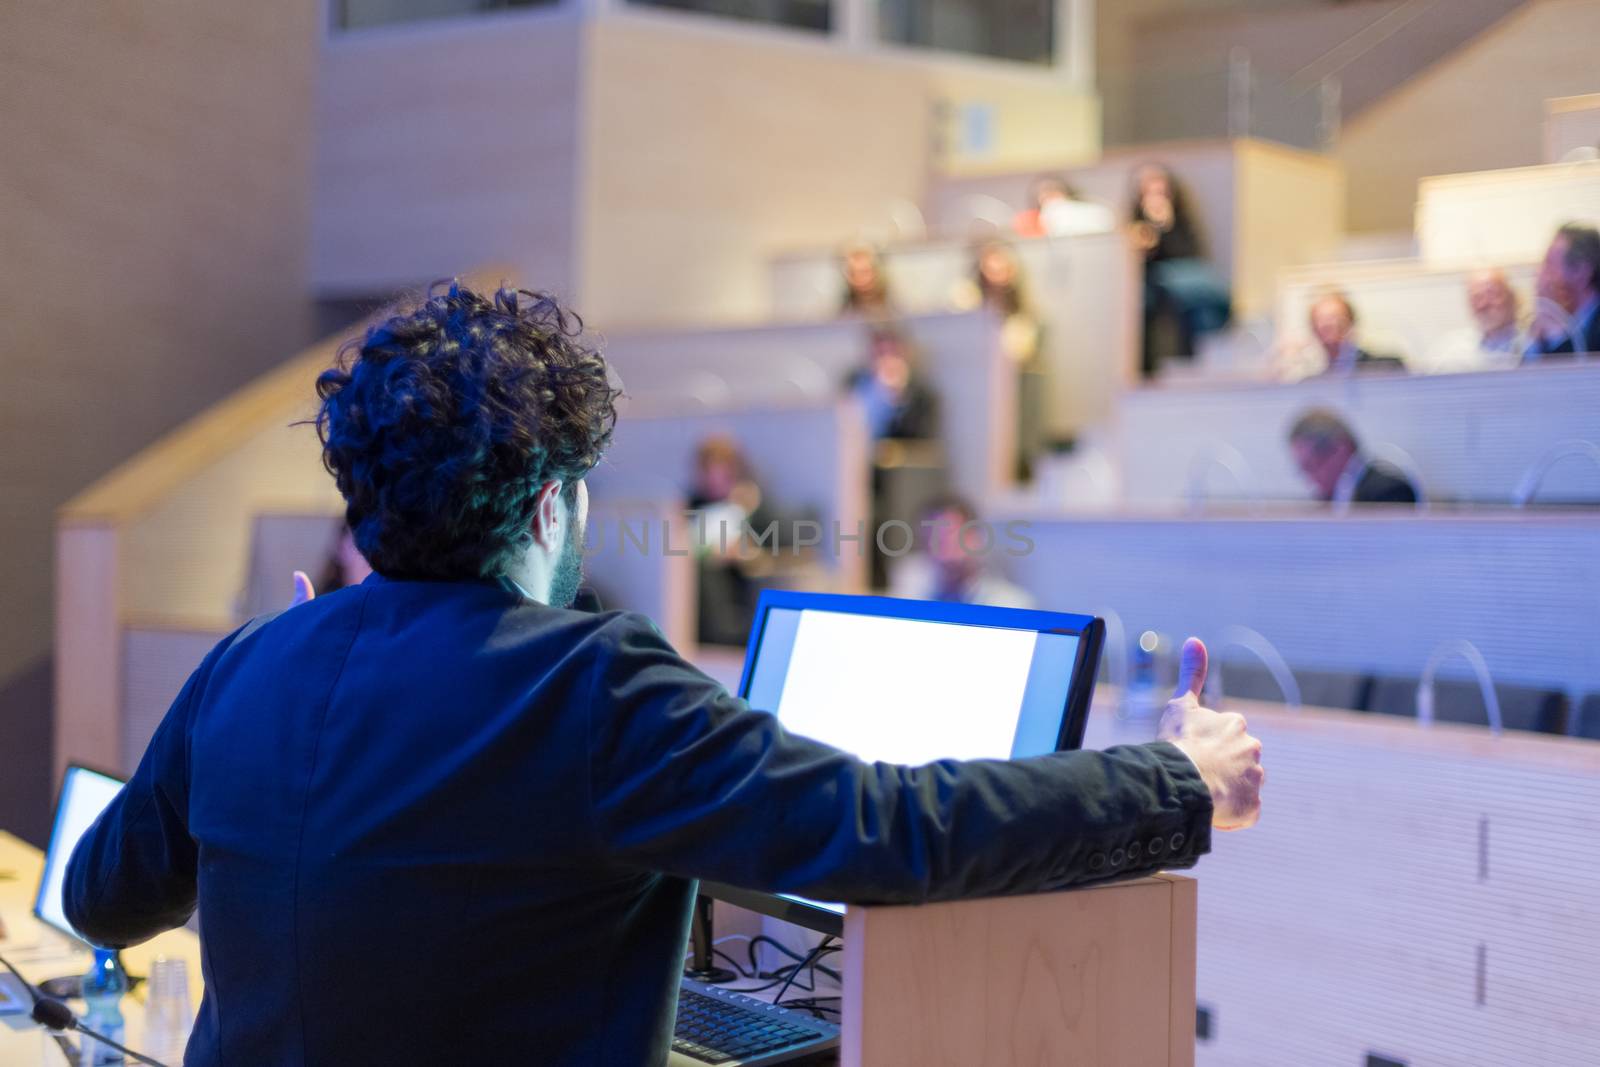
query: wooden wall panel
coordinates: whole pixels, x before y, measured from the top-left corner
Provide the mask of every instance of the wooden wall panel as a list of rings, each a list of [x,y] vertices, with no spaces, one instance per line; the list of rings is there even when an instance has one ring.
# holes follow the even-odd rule
[[[172,0],[134,9],[95,4],[7,5],[0,21],[0,96],[6,104],[7,160],[0,172],[0,451],[0,582],[9,609],[0,621],[0,682],[46,653],[51,640],[54,512],[74,493],[171,427],[307,343],[310,325],[307,291],[312,112],[320,4],[307,0],[254,4]]]
[[[1263,743],[1268,776],[1261,823],[1247,832],[1219,835],[1193,874],[1199,881],[1199,1003],[1213,1014],[1214,1038],[1197,1046],[1200,1067],[1279,1064],[1358,1064],[1374,1050],[1409,1063],[1488,1067],[1510,1064],[1588,1065],[1600,1043],[1600,1022],[1588,1008],[1600,991],[1592,961],[1600,913],[1600,864],[1571,845],[1600,831],[1600,743],[1526,736],[1489,737],[1481,728],[1437,725],[1427,731],[1410,722],[1350,713],[1290,710],[1245,702],[1238,705]],[[1154,724],[1118,725],[1107,700],[1091,719],[1091,746],[1147,738]]]
[[[413,23],[333,35],[323,49],[319,103],[314,119],[317,146],[311,282],[321,295],[385,295],[396,287],[420,285],[492,262],[507,264],[507,281],[576,298],[577,164],[581,148],[580,88],[585,60],[582,19],[571,11],[535,11]]]
[[[1276,309],[1277,337],[1310,344],[1309,311],[1315,300],[1330,288],[1346,292],[1358,313],[1360,343],[1374,351],[1405,356],[1411,369],[1426,372],[1433,370],[1432,356],[1463,341],[1474,347],[1481,333],[1473,321],[1466,290],[1472,268],[1432,269],[1415,259],[1315,264],[1280,272]],[[1531,310],[1536,265],[1531,263],[1502,264],[1524,312]]]
[[[1114,232],[1056,240],[1021,240],[1014,244],[1025,271],[1028,291],[1044,324],[1045,356],[1050,373],[1047,415],[1051,429],[1064,435],[1111,421],[1116,396],[1137,379],[1143,295],[1140,259],[1120,228]],[[897,308],[903,312],[928,312],[951,307],[960,286],[973,276],[972,246],[968,241],[952,241],[890,246],[883,257]],[[841,285],[837,249],[782,255],[770,264],[773,315],[781,319],[827,319],[837,316]]]
[[[867,354],[867,326],[854,318],[813,323],[611,334],[603,346],[628,393],[656,407],[730,409],[740,405],[828,401],[840,393],[849,374],[864,364]],[[942,401],[943,437],[954,487],[978,500],[1011,483],[1016,427],[1014,422],[1016,377],[999,347],[999,325],[986,313],[925,313],[904,318],[899,324],[917,346],[923,370]],[[671,466],[659,473],[672,480],[686,475]]]
[[[1544,685],[1573,692],[1600,691],[1600,648],[1591,638],[1600,626],[1600,516],[1590,513],[1532,518],[1501,514],[1418,517],[1377,509],[1342,519],[1314,515],[1250,518],[1109,517],[994,510],[990,521],[1023,520],[1034,546],[1029,555],[995,559],[1048,610],[1118,613],[1131,636],[1151,628],[1177,641],[1189,633],[1215,639],[1227,625],[1257,629],[1294,667],[1418,676],[1433,649],[1449,638],[1465,638],[1481,649],[1496,680]],[[1443,672],[1460,678],[1466,667],[1455,660]]]
[[[1397,445],[1415,460],[1430,499],[1509,504],[1526,471],[1548,450],[1568,440],[1596,440],[1600,433],[1594,414],[1600,404],[1600,366],[1551,363],[1517,370],[1428,376],[1379,375],[1312,379],[1287,386],[1264,382],[1174,384],[1127,393],[1120,408],[1120,450],[1126,499],[1133,505],[1172,504],[1186,499],[1196,459],[1221,447],[1236,449],[1249,466],[1243,492],[1220,470],[1205,480],[1208,494],[1217,498],[1306,499],[1310,492],[1289,451],[1286,437],[1297,416],[1314,405],[1340,412],[1365,446]],[[1547,501],[1593,501],[1600,497],[1600,471],[1582,458],[1568,458],[1551,468],[1537,499]]]
[[[1348,203],[1347,224],[1353,232],[1406,230],[1411,227],[1417,199],[1417,183],[1426,176],[1528,166],[1542,159],[1544,102],[1551,97],[1596,90],[1592,43],[1600,34],[1600,7],[1591,0],[1534,0],[1344,124],[1334,154],[1348,172],[1354,192]],[[1528,258],[1513,254],[1508,261]]]
[[[1447,266],[1531,262],[1541,260],[1556,229],[1569,221],[1600,225],[1600,160],[1426,177],[1419,182],[1415,226],[1421,258],[1430,265]]]
[[[1580,95],[1554,98],[1546,101],[1545,128],[1545,151],[1543,163],[1560,163],[1571,153],[1592,150],[1600,151],[1600,92]]]

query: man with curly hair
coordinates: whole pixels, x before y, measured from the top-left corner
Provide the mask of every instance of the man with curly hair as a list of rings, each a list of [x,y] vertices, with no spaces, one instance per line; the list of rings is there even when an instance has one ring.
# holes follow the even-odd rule
[[[487,298],[456,284],[374,328],[317,385],[325,463],[346,499],[350,530],[376,572],[364,582],[245,625],[206,656],[159,727],[132,781],[84,837],[66,873],[66,913],[81,933],[106,946],[125,946],[187,921],[198,903],[206,985],[186,1064],[455,1064],[514,1058],[557,1067],[641,1067],[665,1062],[697,878],[852,902],[906,902],[1039,890],[1191,863],[1209,848],[1210,829],[1249,825],[1259,809],[1259,748],[1239,719],[1199,707],[1205,649],[1194,641],[1160,743],[1018,760],[900,766],[870,763],[786,731],[685,662],[642,616],[572,611],[589,470],[601,459],[615,422],[615,391],[577,321],[547,296],[504,289]]]

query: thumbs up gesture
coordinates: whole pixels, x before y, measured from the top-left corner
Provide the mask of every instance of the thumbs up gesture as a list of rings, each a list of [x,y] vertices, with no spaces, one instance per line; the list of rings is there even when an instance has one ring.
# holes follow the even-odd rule
[[[1261,743],[1247,732],[1245,718],[1237,713],[1219,713],[1201,706],[1199,699],[1207,676],[1208,656],[1203,642],[1190,637],[1182,649],[1178,686],[1162,717],[1157,738],[1172,742],[1194,762],[1211,794],[1214,808],[1213,827],[1219,830],[1243,829],[1256,823],[1260,813],[1260,792],[1266,775],[1260,761]]]

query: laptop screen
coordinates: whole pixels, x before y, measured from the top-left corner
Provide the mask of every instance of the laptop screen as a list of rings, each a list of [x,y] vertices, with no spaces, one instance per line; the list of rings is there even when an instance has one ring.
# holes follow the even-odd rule
[[[768,591],[762,597],[746,654],[741,693],[755,709],[774,713],[789,731],[841,748],[865,760],[917,765],[943,759],[1017,758],[1077,747],[1081,742],[1099,656],[1104,626],[1094,617],[1050,612],[868,597]],[[769,896],[720,885],[707,885],[707,894],[829,933],[837,933],[844,906],[787,895]]]
[[[1056,750],[1081,638],[1075,633],[1042,632],[1037,629],[866,614],[811,608],[772,608],[766,613],[746,697],[755,708],[774,712],[789,731],[817,739],[868,760],[917,765],[941,759],[1009,758],[1046,753]]]
[[[64,777],[34,910],[35,915],[45,923],[72,937],[79,937],[66,918],[63,907],[62,888],[67,864],[80,838],[117,795],[124,783],[116,778],[78,766],[69,766]]]

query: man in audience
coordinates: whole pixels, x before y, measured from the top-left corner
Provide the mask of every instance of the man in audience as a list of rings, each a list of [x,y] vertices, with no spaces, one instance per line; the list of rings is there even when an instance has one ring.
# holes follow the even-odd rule
[[[1561,227],[1552,239],[1537,276],[1536,290],[1539,301],[1533,328],[1534,339],[1524,352],[1524,363],[1531,363],[1547,357],[1600,351],[1600,230],[1590,226],[1572,223]]]
[[[1503,270],[1496,268],[1486,268],[1469,275],[1467,286],[1468,301],[1479,333],[1479,352],[1492,355],[1516,354],[1527,344],[1526,339],[1520,327],[1518,299]]]
[[[697,570],[697,639],[704,644],[743,645],[749,633],[759,595],[757,579],[764,565],[770,566],[771,556],[748,551],[747,530],[765,531],[771,517],[763,505],[763,494],[739,445],[730,435],[713,435],[702,440],[696,449],[688,506],[691,514],[691,536],[695,539]]]
[[[697,877],[831,901],[899,903],[1038,891],[1192,865],[1210,847],[1211,833],[1255,823],[1263,772],[1243,718],[1201,708],[1207,652],[1192,639],[1157,741],[1014,760],[942,761],[920,767],[869,762],[786,730],[683,660],[645,616],[568,610],[581,579],[588,474],[609,446],[617,411],[605,362],[553,298],[508,288],[486,297],[457,284],[373,328],[317,380],[324,463],[344,497],[357,544],[377,572],[361,584],[249,623],[208,652],[161,723],[131,780],[83,836],[64,875],[65,914],[88,940],[122,948],[201,916],[206,988],[184,1062],[192,1067],[232,1064],[475,1063],[515,1053],[538,1064],[631,1067],[666,1063]]]
[[[864,404],[873,441],[888,439],[927,440],[938,437],[940,428],[939,398],[917,370],[914,352],[909,338],[892,326],[880,326],[869,331],[869,356],[867,366],[855,372],[848,382],[849,388]]]
[[[1345,375],[1360,369],[1404,369],[1404,363],[1397,357],[1373,354],[1359,347],[1354,340],[1356,313],[1348,297],[1341,291],[1336,290],[1323,294],[1312,306],[1309,317],[1310,327],[1325,362],[1322,374]]]
[[[1031,595],[994,573],[987,563],[1001,539],[982,527],[974,505],[957,495],[943,495],[924,506],[919,524],[920,552],[902,560],[893,568],[890,595],[909,598],[1005,607],[1031,608],[1035,605]]]
[[[1485,268],[1469,274],[1466,285],[1466,298],[1476,329],[1452,331],[1437,340],[1427,354],[1425,370],[1430,374],[1444,374],[1510,368],[1519,364],[1530,339],[1521,327],[1519,301],[1504,272],[1497,268]]]
[[[1374,504],[1416,504],[1418,497],[1417,490],[1402,472],[1388,464],[1364,456],[1354,433],[1338,415],[1326,409],[1316,408],[1306,412],[1297,419],[1290,432],[1289,441],[1295,461],[1313,487],[1318,500]]]

